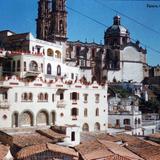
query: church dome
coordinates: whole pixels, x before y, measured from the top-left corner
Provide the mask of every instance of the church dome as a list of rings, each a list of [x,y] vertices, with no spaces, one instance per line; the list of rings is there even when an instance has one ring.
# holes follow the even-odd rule
[[[113,25],[109,27],[106,31],[106,35],[113,35],[117,34],[115,35],[120,34],[128,34],[129,33],[128,30],[129,29],[127,29],[123,26],[121,24],[121,20],[120,16],[115,16],[113,19]]]

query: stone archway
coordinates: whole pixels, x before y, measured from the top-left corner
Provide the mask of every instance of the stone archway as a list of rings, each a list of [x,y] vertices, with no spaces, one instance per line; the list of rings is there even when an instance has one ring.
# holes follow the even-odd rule
[[[43,111],[41,111],[37,114],[36,123],[38,125],[40,125],[45,126],[49,124],[48,121],[49,123],[49,117],[47,111],[41,110]]]
[[[33,114],[29,111],[24,111],[20,116],[20,123],[21,127],[28,127],[33,126]]]

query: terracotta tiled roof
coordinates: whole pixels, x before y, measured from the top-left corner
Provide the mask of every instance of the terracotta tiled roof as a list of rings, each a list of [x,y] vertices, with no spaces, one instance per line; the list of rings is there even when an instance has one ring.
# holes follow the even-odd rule
[[[22,149],[16,154],[16,158],[19,159],[25,158],[33,155],[47,151],[56,152],[56,153],[60,153],[74,157],[78,157],[78,153],[73,149],[66,147],[61,146],[54,144],[47,143],[45,144],[34,145],[32,146],[26,147]]]
[[[77,151],[81,151],[79,152],[84,155],[85,154],[87,154],[93,151],[102,150],[106,150],[106,147],[96,140],[92,140],[94,141],[88,141],[81,144],[75,147]]]
[[[134,153],[124,147],[120,146],[122,145],[117,144],[114,142],[112,142],[104,140],[99,140],[99,142],[103,144],[111,151],[115,154],[118,155],[125,157],[129,158],[127,159],[143,160],[143,159]]]
[[[53,140],[47,137],[41,135],[37,133],[30,133],[32,134],[27,134],[13,135],[13,143],[18,146],[22,148],[25,147],[38,144],[50,142],[53,142]]]
[[[94,140],[92,141],[85,142],[75,147],[76,149],[80,154],[84,160],[100,159],[113,160],[144,160],[138,156],[127,149],[119,145],[114,142],[112,142],[104,140]]]
[[[61,134],[56,132],[51,129],[46,129],[42,130],[37,130],[38,134],[39,132],[40,134],[52,139],[62,139],[66,137],[64,134]]]
[[[94,134],[96,133],[89,133],[85,132],[87,133],[81,133],[81,141],[83,142],[84,140],[84,142],[98,139],[108,140],[109,141],[116,142],[121,140],[122,139],[112,135],[110,135],[106,133]]]
[[[9,149],[10,148],[1,144],[0,145],[0,160],[4,159],[4,158],[7,154]]]
[[[121,137],[124,142],[125,140],[128,144],[128,146],[126,146],[126,148],[138,155],[146,160],[158,160],[158,159],[160,160],[160,146],[156,146],[149,143],[136,137],[130,135],[124,134],[122,135],[118,135],[118,137]]]
[[[133,160],[126,157],[123,157],[119,155],[111,155],[113,156],[109,156],[105,159],[108,160]],[[137,160],[138,160],[138,159],[137,158]]]

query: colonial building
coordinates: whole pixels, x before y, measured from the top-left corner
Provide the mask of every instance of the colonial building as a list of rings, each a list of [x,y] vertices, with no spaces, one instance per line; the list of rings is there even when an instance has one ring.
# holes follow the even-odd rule
[[[104,59],[103,69],[103,73],[104,77],[106,74],[108,81],[113,82],[119,81],[120,82],[129,82],[127,81],[141,82],[144,78],[144,66],[146,66],[146,50],[142,48],[139,44],[139,42],[133,43],[131,40],[129,31],[125,27],[121,25],[121,17],[119,16],[115,16],[113,20],[113,25],[106,30],[104,38],[104,46],[106,50],[106,53]]]

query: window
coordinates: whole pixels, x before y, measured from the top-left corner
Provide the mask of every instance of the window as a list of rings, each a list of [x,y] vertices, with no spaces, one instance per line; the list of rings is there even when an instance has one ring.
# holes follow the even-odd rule
[[[43,72],[43,64],[41,62],[41,72]]]
[[[20,60],[18,60],[17,63],[17,72],[20,71],[20,67],[21,63],[20,65]]]
[[[15,102],[19,101],[18,100],[18,95],[19,94],[15,93]]]
[[[81,47],[77,46],[76,49],[76,56],[79,57],[80,53]]]
[[[43,101],[43,93],[40,93],[38,96],[38,101]]]
[[[8,99],[8,95],[7,92],[4,92],[3,95],[3,100],[7,100]]]
[[[100,109],[96,108],[96,114],[94,115],[99,116],[99,110]]]
[[[84,123],[82,127],[82,129],[84,132],[88,132],[89,130],[89,125],[86,123]]]
[[[137,123],[137,117],[135,120],[135,126]]]
[[[31,61],[29,65],[30,72],[31,71],[38,71],[38,66],[37,62],[33,61]]]
[[[31,102],[33,99],[33,94],[31,93],[30,92],[28,98]]]
[[[116,119],[116,125],[119,126],[120,124],[120,120],[118,119]]]
[[[51,64],[49,62],[47,65],[47,74],[49,74],[50,75],[52,71]]]
[[[13,64],[12,68],[12,71],[15,72],[15,62],[14,60],[12,66]]]
[[[47,52],[47,56],[54,57],[54,51],[52,49],[48,49]]]
[[[76,100],[74,101],[79,100],[79,93],[75,92],[72,92],[70,96],[71,101],[72,100]]]
[[[64,94],[62,93],[60,93],[60,100],[63,100],[64,98]]]
[[[86,103],[88,100],[88,94],[84,94],[84,102]]]
[[[138,124],[141,124],[141,119],[139,117],[138,122]]]
[[[75,132],[71,132],[71,141],[75,141]]]
[[[26,62],[24,62],[24,71],[26,71]]]
[[[48,101],[48,94],[46,93],[45,92],[44,97],[45,101]]]
[[[55,52],[55,58],[57,58],[61,59],[61,52],[57,50]]]
[[[41,48],[37,47],[37,53],[40,53],[40,49]]]
[[[59,64],[57,67],[57,75],[60,76],[61,74],[61,66]]]
[[[30,91],[30,93],[26,93],[26,92],[22,94],[21,97],[22,101],[32,101],[33,99],[33,95]]]
[[[78,109],[76,108],[72,108],[71,113],[72,116],[78,116]]]
[[[95,53],[96,51],[94,47],[92,50],[92,59],[96,58],[95,57]]]
[[[95,94],[95,102],[98,103],[99,103],[99,94]]]
[[[60,20],[59,23],[59,29],[60,33],[64,33],[64,24],[62,20]]]
[[[84,110],[84,117],[87,117],[88,115],[88,111],[86,107]]]
[[[71,73],[71,79],[74,79],[74,73]]]
[[[52,102],[54,102],[54,94],[52,94]]]
[[[130,125],[130,119],[124,119],[123,123],[125,124],[123,125]]]

